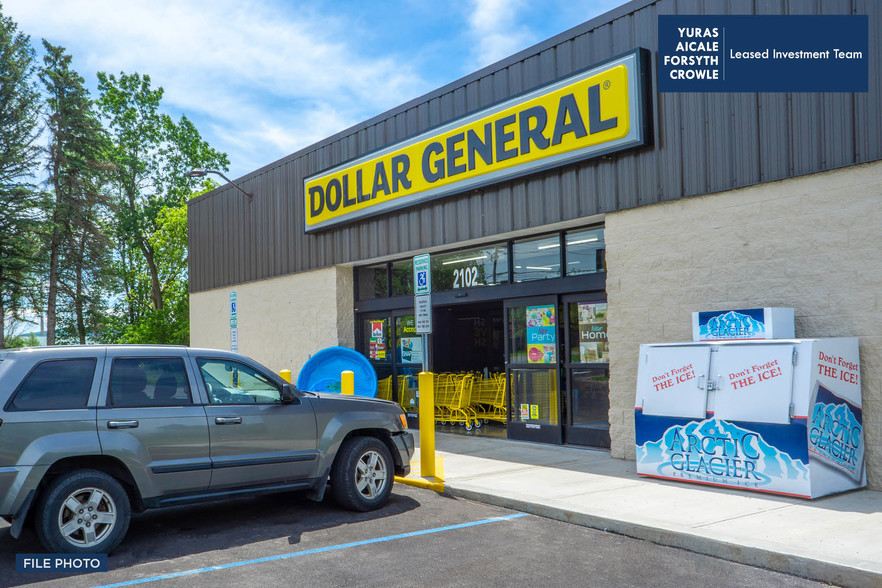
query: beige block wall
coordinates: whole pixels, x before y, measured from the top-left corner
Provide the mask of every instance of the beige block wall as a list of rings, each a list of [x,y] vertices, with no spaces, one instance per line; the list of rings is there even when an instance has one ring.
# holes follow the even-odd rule
[[[239,352],[262,363],[276,372],[282,369],[291,369],[295,381],[303,365],[311,355],[324,348],[334,346],[354,347],[354,309],[353,272],[351,267],[339,266],[190,294],[190,320],[191,346],[230,350],[229,297],[231,291],[237,290],[238,310]]]
[[[864,418],[870,486],[882,490],[882,271],[882,161],[700,197],[609,214],[606,218],[608,325],[611,356],[610,409],[612,456],[635,459],[634,408],[639,344],[691,340],[691,312],[724,308],[793,307],[796,312],[796,337],[860,336]]]

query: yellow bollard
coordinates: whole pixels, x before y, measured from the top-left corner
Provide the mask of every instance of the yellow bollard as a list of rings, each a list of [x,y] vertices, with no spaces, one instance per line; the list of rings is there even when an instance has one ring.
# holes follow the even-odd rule
[[[354,372],[347,370],[341,372],[341,394],[348,395],[354,395]]]
[[[291,370],[285,369],[284,369],[279,372],[280,377],[286,381],[286,382],[291,383],[291,377],[292,375]]]
[[[419,372],[419,419],[420,441],[420,459],[421,477],[426,478],[432,478],[436,477],[435,456],[435,429],[434,406],[434,386],[433,382],[434,376],[432,372]]]

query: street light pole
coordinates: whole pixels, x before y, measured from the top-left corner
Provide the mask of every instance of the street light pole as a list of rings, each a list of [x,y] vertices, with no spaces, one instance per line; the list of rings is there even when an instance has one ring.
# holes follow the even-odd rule
[[[196,168],[187,173],[188,177],[195,178],[200,178],[205,176],[208,174],[214,174],[219,176],[225,180],[236,189],[247,197],[248,197],[249,201],[253,200],[253,196],[245,191],[239,186],[219,171],[201,168]]]

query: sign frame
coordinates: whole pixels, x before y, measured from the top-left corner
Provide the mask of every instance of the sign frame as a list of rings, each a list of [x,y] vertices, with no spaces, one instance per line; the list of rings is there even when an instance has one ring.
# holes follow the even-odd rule
[[[422,254],[413,257],[414,291],[415,296],[432,293],[431,280],[431,265],[430,254]],[[421,273],[425,275],[425,283],[421,285],[419,278]]]
[[[510,97],[478,111],[443,124],[412,137],[308,176],[303,181],[304,230],[306,234],[412,206],[450,195],[478,189],[490,185],[618,151],[651,144],[653,140],[651,107],[652,103],[652,72],[649,49],[639,48],[581,69],[547,84]],[[621,138],[501,168],[434,188],[393,198],[309,225],[309,183],[402,150],[408,147],[447,133],[549,93],[612,69],[619,65],[628,65],[627,75],[629,94],[628,108],[630,124],[627,134]],[[411,162],[417,167],[420,162]]]
[[[426,335],[432,333],[432,305],[431,294],[423,294],[414,297],[414,306],[415,328],[417,334]]]

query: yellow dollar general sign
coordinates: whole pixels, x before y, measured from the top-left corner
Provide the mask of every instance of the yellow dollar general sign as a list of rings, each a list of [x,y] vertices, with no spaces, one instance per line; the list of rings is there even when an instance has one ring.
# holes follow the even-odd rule
[[[304,184],[306,233],[455,193],[583,159],[646,144],[649,140],[645,76],[649,73],[647,51],[637,51],[457,120],[397,144],[305,179]]]

